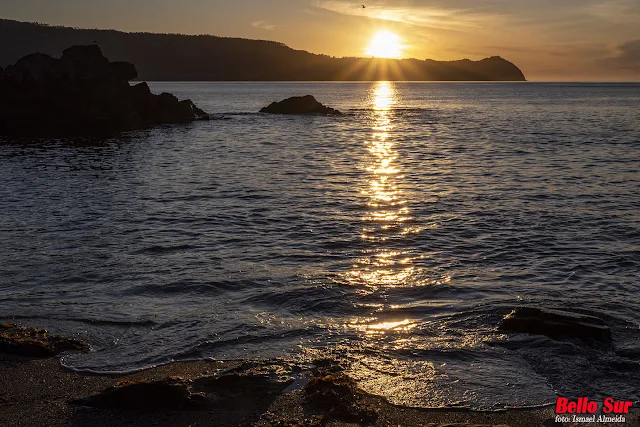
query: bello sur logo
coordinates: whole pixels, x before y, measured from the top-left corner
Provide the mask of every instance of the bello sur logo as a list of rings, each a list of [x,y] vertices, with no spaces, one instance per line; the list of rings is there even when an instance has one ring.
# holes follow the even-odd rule
[[[595,422],[604,423],[625,423],[626,419],[625,414],[628,414],[630,409],[633,405],[633,401],[618,401],[610,397],[606,398],[602,404],[595,401],[591,401],[586,397],[581,397],[571,402],[568,398],[561,397],[557,399],[555,410],[556,414],[556,422],[578,422],[591,423]]]

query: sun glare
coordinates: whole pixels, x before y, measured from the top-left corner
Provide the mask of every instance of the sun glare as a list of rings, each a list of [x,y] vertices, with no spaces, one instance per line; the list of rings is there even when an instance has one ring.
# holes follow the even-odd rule
[[[402,46],[400,37],[394,33],[384,30],[382,30],[375,33],[366,52],[367,55],[379,58],[400,58],[402,55]]]

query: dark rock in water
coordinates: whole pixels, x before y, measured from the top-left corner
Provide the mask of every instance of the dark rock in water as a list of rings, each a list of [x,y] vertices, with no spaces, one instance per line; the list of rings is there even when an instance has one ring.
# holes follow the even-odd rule
[[[148,127],[161,124],[183,123],[208,116],[189,100],[180,101],[171,94],[153,95],[145,82],[131,87],[129,81],[135,79],[138,74],[133,64],[122,62],[109,62],[97,45],[75,46],[66,49],[59,60],[38,52],[24,57],[14,65],[0,71],[0,135],[17,136],[61,136],[107,134]]]
[[[522,307],[516,309],[506,316],[497,327],[501,330],[543,335],[556,339],[563,338],[571,338],[590,339],[602,341],[608,341],[612,340],[610,328],[599,318],[592,316],[555,310],[526,307]]]
[[[297,115],[317,114],[332,115],[342,115],[340,111],[325,106],[320,103],[311,95],[307,95],[305,96],[288,98],[280,102],[274,102],[268,106],[259,111],[263,113]]]
[[[191,392],[191,382],[180,378],[170,378],[165,380],[148,382],[144,381],[136,382],[123,382],[107,389],[97,395],[74,401],[73,403],[86,406],[105,408],[141,410],[184,410],[201,409],[206,406],[207,400],[203,395]]]
[[[0,327],[0,351],[7,353],[33,357],[49,357],[68,350],[86,351],[89,349],[88,345],[78,340],[49,334],[47,330],[41,330],[23,327],[12,324],[2,324]]]

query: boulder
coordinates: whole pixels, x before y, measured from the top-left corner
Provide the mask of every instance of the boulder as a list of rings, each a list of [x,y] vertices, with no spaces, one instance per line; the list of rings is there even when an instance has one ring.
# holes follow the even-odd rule
[[[305,95],[307,96],[292,97],[279,102],[273,102],[268,106],[261,109],[260,112],[264,113],[277,114],[300,115],[316,114],[333,115],[341,115],[341,112],[332,108],[324,106],[311,95]]]
[[[63,50],[63,59],[69,61],[92,62],[105,62],[105,59],[100,48],[97,44],[93,44],[89,45],[75,45]]]
[[[504,318],[498,326],[498,330],[544,335],[554,339],[575,338],[586,340],[611,341],[611,331],[604,321],[598,317],[556,310],[527,307],[522,307],[514,310]]]
[[[329,414],[329,420],[333,419],[338,421],[363,425],[375,425],[378,418],[378,414],[361,404],[365,393],[357,387],[357,382],[342,372],[316,370],[314,376],[304,388],[304,393],[308,406],[321,413]]]
[[[207,402],[204,396],[191,391],[191,382],[177,377],[173,377],[158,381],[121,382],[107,389],[96,395],[73,401],[72,403],[85,406],[104,408],[151,411],[158,410],[186,410],[203,408]]]
[[[155,381],[121,381],[95,395],[73,401],[74,404],[91,407],[148,411],[187,410],[200,410],[210,408],[223,408],[228,409],[242,405],[253,408],[261,407],[268,408],[274,398],[280,394],[292,381],[285,377],[248,370],[242,373],[236,372],[219,376],[205,376],[192,380],[188,380],[178,377],[171,377]]]
[[[13,66],[8,67],[2,74],[0,78],[15,85],[26,86],[37,86],[55,83],[59,82],[63,76],[61,71],[57,64],[57,60],[47,55],[39,53],[33,53],[22,58]]]
[[[111,62],[104,56],[97,45],[84,46],[74,46],[66,49],[60,59],[37,53],[26,56],[13,65],[0,72],[0,135],[13,136],[62,136],[111,134],[123,131],[145,128],[162,124],[183,123],[199,119],[207,119],[207,115],[189,100],[180,101],[171,94],[153,95],[145,82],[132,86],[128,83],[138,75],[134,65],[126,62]]]
[[[130,94],[132,101],[141,107],[147,102],[151,100],[151,92],[149,87],[146,82],[141,82],[131,87]]]

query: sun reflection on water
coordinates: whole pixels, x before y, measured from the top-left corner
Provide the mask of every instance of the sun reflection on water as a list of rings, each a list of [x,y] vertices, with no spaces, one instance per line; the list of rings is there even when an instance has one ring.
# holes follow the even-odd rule
[[[370,100],[374,122],[372,126],[372,134],[367,146],[369,155],[363,159],[369,176],[367,184],[360,193],[366,198],[367,210],[362,218],[363,223],[362,240],[367,243],[367,247],[346,277],[350,284],[371,287],[412,286],[411,279],[415,276],[416,270],[414,263],[417,255],[402,243],[402,239],[416,230],[411,224],[413,219],[406,196],[402,190],[402,170],[398,163],[398,153],[392,133],[394,129],[393,108],[397,101],[397,92],[393,83],[380,82],[372,88]]]
[[[382,111],[389,111],[395,102],[396,92],[394,88],[391,83],[387,82],[379,82],[375,88],[373,93],[373,97],[374,109],[379,112]]]
[[[410,331],[417,326],[416,322],[409,319],[388,321],[378,321],[375,319],[367,319],[363,320],[355,320],[348,325],[354,329],[359,330],[369,335],[380,335],[392,333],[405,333]]]

